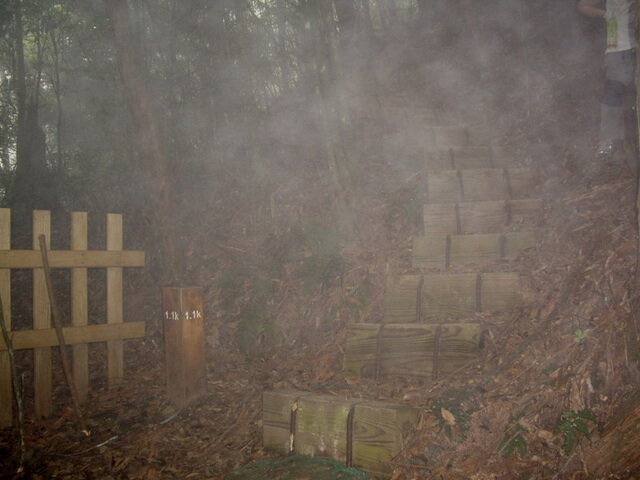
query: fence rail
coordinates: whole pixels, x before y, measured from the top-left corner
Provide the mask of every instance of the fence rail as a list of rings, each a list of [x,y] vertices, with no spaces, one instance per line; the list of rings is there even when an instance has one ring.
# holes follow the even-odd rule
[[[89,343],[107,342],[107,377],[110,387],[123,377],[123,340],[145,336],[145,322],[123,322],[123,267],[144,267],[144,251],[123,251],[122,214],[106,214],[106,250],[88,250],[88,214],[84,212],[71,212],[71,250],[52,250],[47,252],[51,268],[71,269],[71,325],[63,329],[65,341],[72,349],[74,382],[81,402],[87,399],[89,388]],[[34,394],[35,416],[44,418],[50,414],[52,405],[52,368],[51,347],[59,345],[55,331],[51,326],[51,313],[38,237],[44,234],[47,245],[51,245],[51,213],[42,209],[33,211],[33,250],[11,250],[11,209],[0,208],[0,294],[5,320],[14,349],[34,349]],[[11,330],[11,269],[33,269],[33,330]],[[106,268],[106,323],[88,325],[88,268]],[[7,347],[0,338],[0,427],[11,426],[13,417],[11,376]]]

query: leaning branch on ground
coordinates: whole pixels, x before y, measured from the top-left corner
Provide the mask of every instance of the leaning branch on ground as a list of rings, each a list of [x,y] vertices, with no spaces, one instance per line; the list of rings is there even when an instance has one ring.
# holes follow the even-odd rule
[[[12,382],[14,395],[18,409],[18,422],[21,453],[17,473],[23,472],[26,456],[26,446],[24,416],[24,399],[15,363],[15,355],[12,342],[4,319],[3,302],[0,296],[0,325],[4,341],[6,345],[9,358]]]

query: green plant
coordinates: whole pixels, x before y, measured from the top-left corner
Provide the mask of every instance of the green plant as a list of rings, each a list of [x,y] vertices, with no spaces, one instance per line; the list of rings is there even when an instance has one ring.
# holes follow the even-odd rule
[[[528,449],[526,440],[524,436],[529,431],[518,421],[523,417],[522,413],[516,416],[510,415],[509,423],[507,425],[504,430],[504,436],[498,447],[498,451],[504,458],[511,456],[516,450],[522,457],[526,454]]]
[[[587,409],[579,411],[572,410],[563,412],[561,416],[561,421],[554,433],[564,433],[564,445],[563,447],[566,454],[568,454],[572,451],[580,437],[584,436],[589,439],[590,435],[589,428],[585,422],[587,420],[597,424],[597,420],[593,412]]]
[[[574,332],[574,336],[573,340],[574,342],[579,344],[581,343],[587,338],[588,334],[588,330],[584,330],[578,329]]]

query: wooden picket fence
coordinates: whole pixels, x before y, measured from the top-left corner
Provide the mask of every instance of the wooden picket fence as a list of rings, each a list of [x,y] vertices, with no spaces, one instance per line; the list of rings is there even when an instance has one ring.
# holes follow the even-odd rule
[[[71,250],[48,250],[48,257],[51,268],[71,269],[71,325],[63,328],[65,343],[72,346],[73,377],[80,401],[87,400],[89,388],[89,343],[107,341],[107,376],[110,387],[123,377],[123,340],[145,336],[145,322],[123,322],[123,267],[142,267],[145,261],[144,251],[123,251],[122,214],[106,214],[106,250],[88,250],[88,216],[86,212],[71,212]],[[34,349],[34,405],[36,418],[49,416],[52,406],[52,348],[59,345],[55,330],[51,325],[51,312],[38,237],[43,234],[49,247],[51,231],[51,213],[42,209],[33,211],[33,250],[11,250],[11,209],[2,208],[0,212],[0,292],[5,320],[14,349]],[[33,330],[11,330],[11,269],[33,269]],[[88,324],[88,268],[106,268],[106,324]],[[11,426],[13,417],[11,376],[7,346],[0,336],[0,427]]]

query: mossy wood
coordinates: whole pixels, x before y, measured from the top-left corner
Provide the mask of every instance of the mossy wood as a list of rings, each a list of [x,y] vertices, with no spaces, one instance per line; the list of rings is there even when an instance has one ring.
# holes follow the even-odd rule
[[[424,319],[436,317],[462,316],[484,311],[496,311],[508,309],[516,306],[520,298],[518,289],[519,277],[517,273],[501,273],[469,274],[429,274],[424,276],[420,317]]]
[[[384,402],[371,401],[355,398],[315,394],[291,390],[267,392],[263,393],[263,444],[267,450],[283,455],[295,454],[306,455],[335,461],[379,475],[388,474],[392,469],[389,461],[401,451],[404,434],[418,421],[419,411],[412,407]]]
[[[357,468],[379,476],[389,475],[393,470],[393,466],[390,462],[400,453],[403,443],[403,437],[419,420],[419,411],[412,407],[381,402],[368,401],[354,406],[353,427],[353,466]]]
[[[385,322],[392,323],[410,323],[416,320],[418,296],[418,288],[421,282],[422,277],[419,275],[401,275],[401,276],[388,277],[386,285],[386,301]]]
[[[480,264],[502,259],[512,259],[523,250],[535,245],[536,239],[534,232],[510,232],[503,234],[443,235],[433,235],[417,236],[413,238],[412,259],[412,266],[416,268],[431,269],[443,269],[452,266],[475,264]]]
[[[484,233],[494,233],[503,231],[509,228],[513,228],[517,225],[533,225],[541,213],[543,208],[542,199],[518,199],[509,201],[496,201],[430,204],[424,205],[423,210],[424,234],[429,235],[439,234],[444,235]]]
[[[265,449],[281,455],[288,455],[292,452],[293,446],[291,441],[293,432],[292,417],[293,409],[297,409],[297,401],[303,396],[309,394],[294,390],[279,390],[277,391],[265,391],[263,394],[263,442]]]
[[[428,172],[426,175],[426,181],[427,185],[426,189],[428,197],[427,199],[428,203],[454,203],[463,201],[461,189],[460,188],[459,171],[455,170],[445,170],[437,172]]]
[[[472,273],[468,274],[434,274],[424,275],[420,318],[427,318],[453,316],[460,316],[478,311],[477,306],[478,290],[477,292],[478,274]]]
[[[468,202],[503,200],[509,199],[510,195],[508,183],[508,171],[501,169],[467,169],[461,171],[460,175],[464,196],[462,200]]]
[[[352,407],[363,400],[351,398],[337,397],[329,395],[310,395],[301,397],[298,401],[293,446],[294,444],[294,453],[332,460],[347,464],[349,423]]]
[[[374,378],[378,375],[386,377],[394,376],[420,378],[428,380],[451,373],[477,356],[482,345],[482,328],[477,324],[456,324],[446,325],[424,324],[356,324],[348,326],[346,347],[343,362],[344,375]]]
[[[378,348],[379,333],[383,324],[367,324],[361,323],[348,325],[345,349],[345,354],[343,358],[343,369],[346,375],[351,376],[359,376],[373,378],[376,376],[377,361],[379,353]]]

